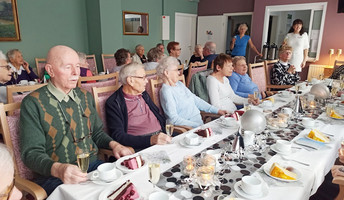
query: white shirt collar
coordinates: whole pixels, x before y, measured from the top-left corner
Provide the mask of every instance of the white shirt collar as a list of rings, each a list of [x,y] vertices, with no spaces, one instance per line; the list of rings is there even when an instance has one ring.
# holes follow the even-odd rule
[[[25,70],[22,65],[20,67],[18,71],[17,68],[16,68],[10,63],[7,64],[11,67],[12,71],[14,71],[18,73],[18,75],[21,75],[22,71],[26,71]]]

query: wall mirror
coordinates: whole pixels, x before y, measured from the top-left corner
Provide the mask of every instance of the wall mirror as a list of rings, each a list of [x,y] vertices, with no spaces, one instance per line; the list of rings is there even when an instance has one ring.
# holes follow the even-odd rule
[[[320,3],[294,4],[287,5],[271,6],[266,6],[264,25],[263,36],[262,41],[262,45],[266,42],[281,45],[294,20],[298,18],[302,19],[304,23],[304,28],[307,33],[309,38],[309,42],[310,46],[308,55],[309,57],[308,61],[316,61],[319,59],[320,51],[325,19],[327,3],[325,1]]]
[[[133,12],[127,11],[123,11],[123,34],[126,35],[148,35],[149,33],[149,17],[148,13]]]

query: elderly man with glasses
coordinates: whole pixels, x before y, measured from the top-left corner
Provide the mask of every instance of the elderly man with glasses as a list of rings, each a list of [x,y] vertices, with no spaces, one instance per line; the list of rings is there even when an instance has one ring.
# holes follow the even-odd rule
[[[9,66],[7,62],[6,57],[2,52],[1,50],[0,53],[0,103],[7,103],[7,94],[6,83],[11,80],[12,70],[10,66]]]
[[[97,160],[97,156],[98,148],[105,148],[112,149],[114,156],[118,158],[132,153],[130,149],[116,142],[103,131],[103,125],[96,111],[94,101],[91,94],[81,89],[76,87],[77,82],[80,75],[80,61],[76,52],[72,49],[66,46],[55,46],[49,50],[47,57],[47,63],[45,68],[52,80],[46,86],[42,87],[24,98],[21,106],[20,121],[20,133],[21,155],[23,161],[25,165],[37,174],[35,182],[43,187],[46,191],[48,195],[59,185],[63,183],[68,184],[76,184],[82,182],[87,181],[87,174],[77,167],[77,152],[84,149],[85,153],[84,156],[89,156],[89,161],[88,172],[96,169],[103,161]]]
[[[109,97],[106,103],[106,118],[110,136],[123,145],[127,145],[132,147],[136,150],[140,150],[156,144],[165,144],[171,142],[171,137],[163,133],[165,130],[166,119],[159,113],[159,109],[153,102],[145,90],[145,86],[148,82],[146,78],[144,67],[143,65],[137,63],[133,63],[123,67],[120,71],[119,78],[123,86],[119,88],[116,92]]]

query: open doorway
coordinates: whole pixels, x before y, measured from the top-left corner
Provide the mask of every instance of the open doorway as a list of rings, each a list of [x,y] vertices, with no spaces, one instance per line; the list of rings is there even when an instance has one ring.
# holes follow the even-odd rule
[[[226,53],[229,54],[231,53],[230,46],[232,39],[237,33],[237,31],[239,24],[243,23],[247,23],[248,27],[247,34],[251,36],[251,29],[252,13],[236,13],[234,14],[225,14],[223,15],[227,16],[227,26],[226,45]],[[249,58],[249,48],[246,48],[246,58]]]

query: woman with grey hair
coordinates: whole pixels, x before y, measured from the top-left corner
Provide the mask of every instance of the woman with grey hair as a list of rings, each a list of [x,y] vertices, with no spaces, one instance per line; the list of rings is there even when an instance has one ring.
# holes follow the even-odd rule
[[[155,67],[157,67],[159,63],[158,62],[162,59],[163,55],[162,51],[158,48],[157,47],[150,49],[148,53],[147,52],[148,62],[144,63],[145,69],[146,70],[153,70],[157,68]]]
[[[10,65],[14,73],[12,79],[5,84],[9,85],[21,83],[19,82],[23,80],[31,81],[35,81],[35,79],[38,79],[38,76],[33,72],[31,67],[29,65],[23,58],[22,53],[17,49],[11,49],[13,50],[9,50],[6,55],[9,62],[9,67]]]
[[[165,130],[166,120],[159,112],[159,110],[145,91],[145,86],[148,82],[146,78],[144,67],[142,64],[133,63],[123,67],[120,71],[119,78],[123,85],[113,94],[108,99],[106,102],[106,117],[109,133],[112,138],[123,145],[134,147],[135,151],[143,149],[156,144],[166,144],[171,141],[171,137],[165,134],[164,135]]]
[[[93,75],[90,69],[89,70],[89,65],[87,61],[87,57],[85,53],[81,52],[77,52],[77,53],[79,57],[80,63],[80,76],[84,77],[89,76],[93,76]]]
[[[145,50],[144,51],[144,46],[140,44],[138,44],[135,48],[136,53],[134,54],[132,58],[134,60],[132,61],[140,64],[146,63],[147,61],[147,59],[144,54]]]
[[[206,112],[217,113],[223,115],[228,112],[221,110],[209,104],[192,93],[184,84],[179,81],[178,60],[174,57],[169,56],[160,62],[157,68],[157,73],[159,77],[163,79],[163,84],[160,93],[160,102],[166,116],[170,123],[177,125],[182,125],[194,127],[197,127],[203,124],[203,122],[200,114],[200,110]]]
[[[14,164],[12,156],[9,150],[5,145],[0,143],[0,161],[1,159],[0,166],[0,199],[18,200],[22,198],[22,193],[16,188],[15,183]]]
[[[2,52],[1,50],[0,52],[0,103],[7,103],[7,94],[6,83],[11,80],[12,76],[12,70],[10,66],[9,66],[7,62],[6,57]]]

